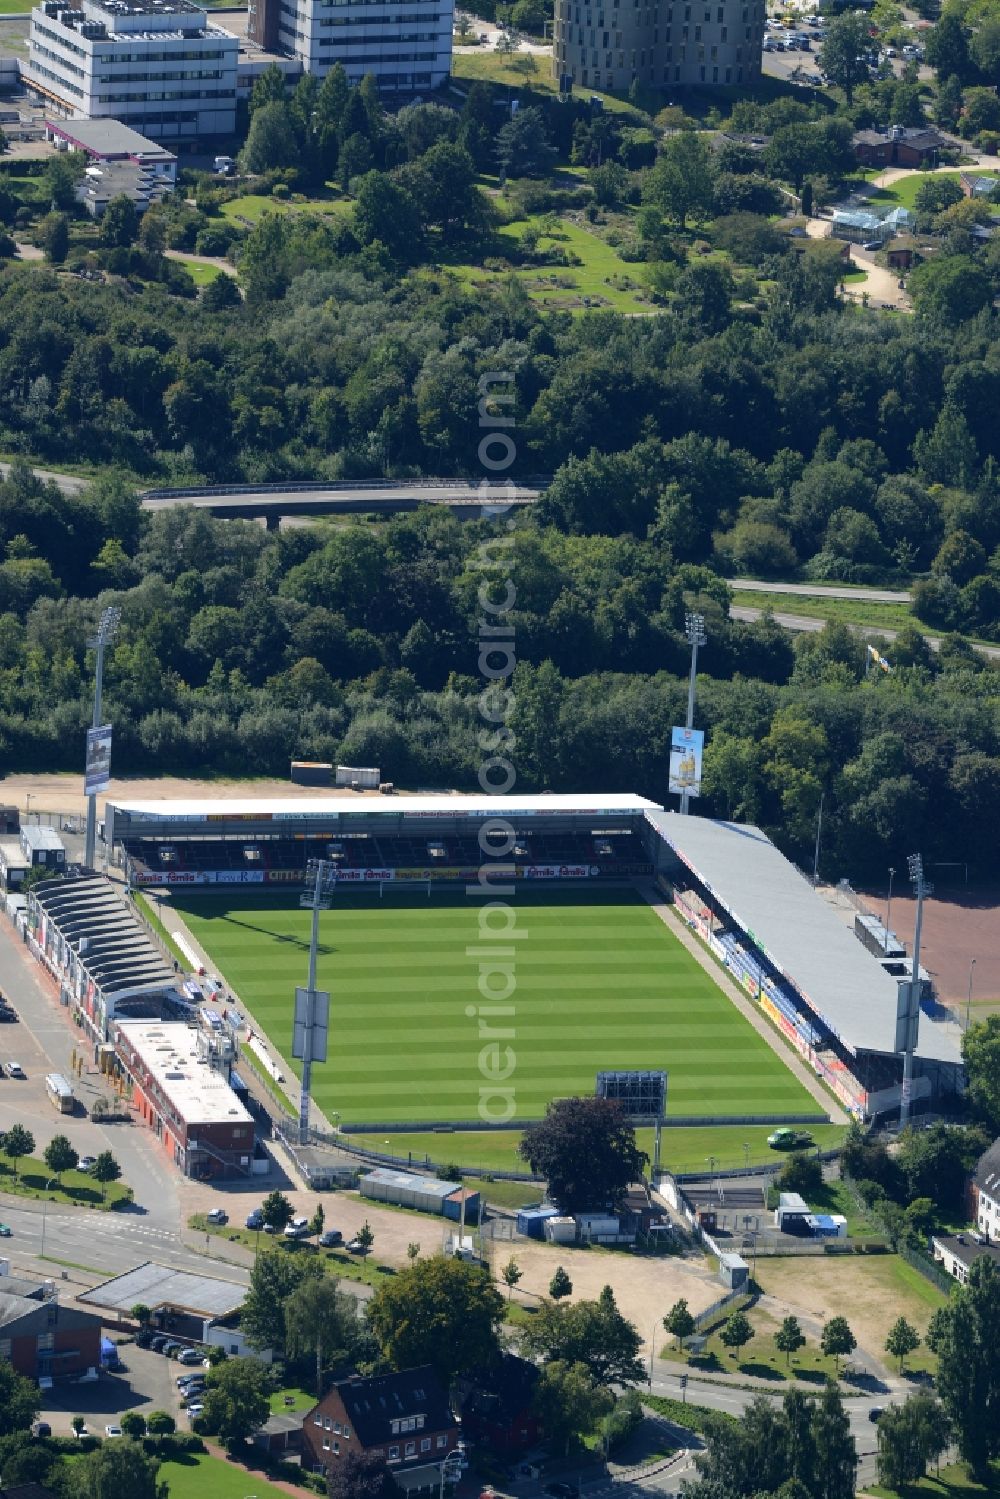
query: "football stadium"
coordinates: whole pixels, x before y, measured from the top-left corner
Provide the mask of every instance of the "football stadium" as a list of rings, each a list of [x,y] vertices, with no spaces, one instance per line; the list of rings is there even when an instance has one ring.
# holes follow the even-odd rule
[[[107,844],[134,889],[164,889],[254,1030],[266,1037],[290,1079],[293,991],[306,980],[311,912],[299,905],[311,860],[327,860],[331,875],[331,902],[320,918],[317,984],[331,994],[328,1060],[313,1066],[312,1098],[325,1119],[352,1131],[406,1131],[415,1143],[438,1129],[513,1131],[541,1115],[550,1099],[593,1090],[600,1070],[657,1069],[668,1072],[667,1122],[687,1126],[823,1119],[823,1107],[785,1063],[794,1052],[843,1110],[864,1119],[898,1108],[904,1059],[897,1049],[898,981],[758,828],[674,813],[632,795],[319,795],[306,799],[108,803]],[[921,1014],[914,1063],[913,1105],[925,1109],[960,1088],[961,1064],[955,1032],[928,1002]],[[724,971],[748,994],[769,1025],[753,1027],[712,976]],[[677,917],[714,961],[700,962],[680,937]]]

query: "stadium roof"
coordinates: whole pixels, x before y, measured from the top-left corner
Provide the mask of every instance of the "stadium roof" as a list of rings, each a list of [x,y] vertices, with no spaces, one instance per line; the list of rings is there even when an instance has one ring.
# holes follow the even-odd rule
[[[647,819],[716,900],[747,933],[835,1036],[851,1050],[894,1054],[898,986],[800,872],[757,827],[656,811]],[[922,1010],[916,1056],[955,1064],[961,1059],[952,1026],[935,1022]]]
[[[295,797],[198,800],[168,799],[108,802],[108,810],[124,813],[134,822],[175,820],[179,822],[259,820],[298,821],[312,816],[327,822],[342,815],[432,817],[438,816],[503,817],[577,813],[588,815],[635,815],[661,810],[659,804],[639,796],[619,793],[496,796],[452,794],[372,796],[366,797],[353,794],[325,795],[312,798]]]
[[[132,1270],[102,1283],[77,1297],[79,1304],[128,1312],[134,1305],[143,1304],[154,1310],[165,1307],[215,1319],[227,1316],[242,1306],[247,1294],[246,1286],[197,1273],[183,1271],[150,1261],[139,1265]]]

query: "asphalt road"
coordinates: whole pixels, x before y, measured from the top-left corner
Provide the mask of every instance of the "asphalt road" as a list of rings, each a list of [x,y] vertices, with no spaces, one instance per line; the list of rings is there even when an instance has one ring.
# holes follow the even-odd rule
[[[44,481],[53,481],[64,494],[73,495],[80,493],[87,485],[88,481],[80,478],[39,468],[32,464],[31,466],[38,477]],[[6,462],[0,462],[0,473],[5,478],[9,476],[11,465]]]
[[[755,591],[786,595],[800,595],[884,603],[910,603],[912,595],[907,591],[899,591],[864,588],[846,588],[828,585],[789,583],[778,583],[759,579],[735,578],[727,581],[734,590]]]
[[[509,498],[499,485],[484,490],[478,482],[470,484],[442,484],[431,479],[358,486],[338,485],[322,490],[253,491],[238,493],[227,493],[206,489],[202,491],[143,495],[142,507],[151,513],[183,504],[206,509],[219,516],[251,517],[278,517],[289,515],[373,512],[390,513],[414,508],[421,503],[438,504],[461,511],[486,506],[527,505],[535,502],[539,492],[534,488],[518,487]]]
[[[820,632],[828,621],[819,618],[776,612],[772,615],[776,623],[793,632]],[[889,640],[896,640],[899,631],[876,625],[867,626],[848,623],[848,628],[866,637],[879,637]],[[755,622],[764,611],[754,607],[733,605],[730,610],[730,617],[747,622]],[[973,648],[992,659],[1000,659],[1000,646],[977,644]],[[925,639],[930,649],[935,652],[941,648],[941,637],[926,635]]]

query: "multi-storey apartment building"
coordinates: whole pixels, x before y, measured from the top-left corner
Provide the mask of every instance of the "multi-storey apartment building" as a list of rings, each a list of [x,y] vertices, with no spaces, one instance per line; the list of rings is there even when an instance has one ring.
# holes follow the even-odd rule
[[[238,38],[209,21],[204,10],[187,0],[82,0],[77,8],[56,0],[45,0],[31,14],[28,60],[24,68],[25,81],[72,118],[108,117],[127,122],[158,141],[230,134],[235,126]]]
[[[432,91],[447,78],[450,68],[455,0],[256,0],[254,24],[260,25],[262,35],[274,35],[278,50],[301,59],[304,70],[322,77],[337,63],[342,63],[351,82],[359,82],[367,73],[373,75],[387,96]]]
[[[621,91],[633,86],[658,89],[696,85],[744,85],[760,77],[765,13],[764,0],[626,0],[555,0],[553,76],[583,88]]]

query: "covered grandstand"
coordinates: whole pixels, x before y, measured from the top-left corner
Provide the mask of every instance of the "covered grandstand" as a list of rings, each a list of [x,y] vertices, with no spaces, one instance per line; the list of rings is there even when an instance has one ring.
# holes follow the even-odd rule
[[[899,1105],[902,1059],[895,1049],[898,984],[759,828],[670,813],[643,797],[608,793],[596,795],[469,796],[460,794],[391,796],[319,795],[315,798],[109,802],[106,811],[108,845],[134,885],[176,887],[301,886],[309,859],[329,858],[343,883],[390,885],[438,881],[480,886],[482,869],[519,881],[649,880],[654,875],[675,901],[680,914],[848,1109],[863,1119],[891,1111]],[[925,1007],[915,1057],[914,1100],[920,1107],[937,1103],[962,1089],[961,1055],[956,1027]]]
[[[898,985],[792,863],[755,827],[657,811],[647,814],[650,851],[659,875],[669,882],[680,914],[854,1114],[869,1117],[898,1108],[903,1058],[895,1051]],[[928,1101],[955,1093],[961,1086],[961,1054],[957,1027],[932,1006],[922,1008],[915,1058],[914,1097]]]
[[[519,879],[588,879],[603,876],[632,877],[652,872],[642,838],[645,814],[658,806],[642,797],[623,795],[543,795],[505,798],[446,795],[364,797],[343,794],[304,799],[108,803],[106,810],[107,839],[120,851],[133,884],[145,886],[301,884],[310,858],[331,859],[344,883],[402,883],[434,880],[475,881],[483,865],[510,864]]]

